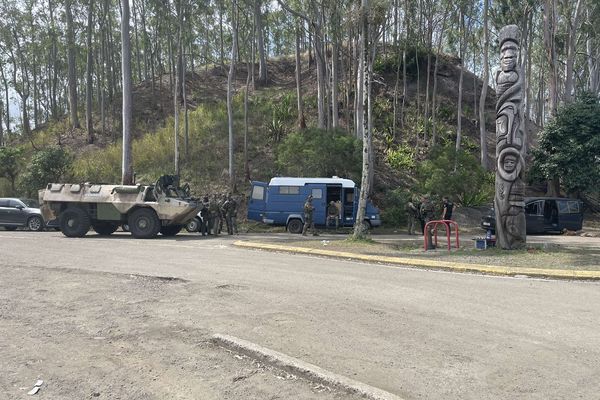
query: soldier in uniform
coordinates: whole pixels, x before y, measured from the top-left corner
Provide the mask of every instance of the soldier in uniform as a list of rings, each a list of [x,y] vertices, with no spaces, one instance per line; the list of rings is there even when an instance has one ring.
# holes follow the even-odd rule
[[[443,201],[442,220],[451,220],[452,218],[453,208],[454,206],[447,196],[443,196]]]
[[[429,196],[424,196],[421,205],[420,212],[422,220],[423,227],[423,234],[428,236],[427,244],[428,242],[428,250],[436,248],[432,242],[433,233],[431,226],[426,229],[425,227],[429,221],[433,220],[435,211],[433,203],[430,201]]]
[[[209,203],[209,215],[210,213],[209,222],[209,235],[211,231],[213,235],[218,235],[218,229],[219,211],[219,207],[217,195],[213,195]]]
[[[229,194],[226,202],[224,206],[226,213],[226,218],[228,233],[229,235],[238,234],[237,223],[237,210],[238,206],[237,201],[233,198],[231,194]]]
[[[201,220],[201,224],[199,230],[203,237],[210,233],[209,225],[210,215],[209,206],[210,204],[208,194],[202,198],[200,213]]]
[[[224,208],[224,206],[227,200],[227,195],[223,194],[221,199],[218,203],[218,211],[219,209],[218,216],[218,234],[221,234],[223,226],[224,221],[225,223],[226,215],[226,211]]]
[[[406,205],[406,211],[408,223],[408,235],[415,235],[415,226],[420,216],[419,210],[413,199],[410,199]]]
[[[304,219],[305,219],[303,228],[302,235],[305,236],[308,229],[312,231],[313,236],[318,236],[318,233],[316,231],[313,218],[314,210],[315,208],[312,203],[313,197],[312,195],[309,195],[304,205]]]
[[[336,230],[338,229],[339,225],[339,210],[334,201],[330,201],[330,202],[327,208],[327,219],[326,223],[327,227],[329,227],[331,221],[335,221],[335,226]]]

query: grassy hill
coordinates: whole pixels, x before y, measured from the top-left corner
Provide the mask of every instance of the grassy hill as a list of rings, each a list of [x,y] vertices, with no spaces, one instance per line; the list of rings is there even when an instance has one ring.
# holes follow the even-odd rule
[[[342,106],[340,110],[340,131],[328,133],[309,128],[316,125],[316,87],[314,66],[307,67],[307,59],[303,64],[303,89],[308,129],[300,132],[296,127],[295,63],[292,57],[281,57],[268,61],[270,84],[250,91],[249,98],[247,141],[250,179],[267,180],[276,175],[338,175],[360,180],[360,143],[353,138],[347,126],[346,109]],[[374,200],[381,207],[388,210],[388,220],[398,222],[403,218],[402,205],[410,189],[432,191],[436,187],[423,184],[424,176],[446,166],[442,150],[431,148],[425,129],[431,122],[422,118],[426,88],[426,54],[420,53],[417,61],[414,54],[406,61],[408,71],[405,126],[394,135],[391,128],[397,69],[396,55],[378,59],[375,68],[374,142],[375,150]],[[189,145],[185,148],[183,136],[183,113],[181,117],[180,145],[182,180],[190,182],[196,195],[227,190],[228,142],[226,99],[227,70],[219,66],[207,66],[186,75],[186,87],[189,112]],[[161,174],[173,172],[174,144],[173,100],[168,74],[136,86],[133,95],[134,138],[133,159],[138,181],[151,181]],[[77,181],[116,182],[120,180],[121,164],[120,128],[118,120],[120,105],[118,101],[108,107],[108,117],[103,130],[99,120],[95,120],[96,142],[88,146],[85,131],[70,129],[65,121],[38,127],[30,141],[21,144],[29,155],[38,149],[56,144],[68,150],[74,155],[73,168],[65,179]],[[460,69],[459,60],[444,56],[439,59],[437,128],[439,145],[452,147],[456,138],[456,118]],[[482,81],[466,70],[464,77],[463,112],[463,143],[469,167],[478,165],[479,134],[477,111]],[[236,71],[234,111],[235,115],[235,161],[238,193],[246,193],[249,186],[244,169],[244,95],[247,73],[246,65],[239,65]],[[486,104],[489,157],[491,162],[494,149],[494,92],[490,89]],[[489,201],[490,176],[479,175],[471,177],[482,189],[479,197],[462,200],[475,204]],[[5,183],[0,191],[8,190]],[[455,193],[432,193],[438,195]]]

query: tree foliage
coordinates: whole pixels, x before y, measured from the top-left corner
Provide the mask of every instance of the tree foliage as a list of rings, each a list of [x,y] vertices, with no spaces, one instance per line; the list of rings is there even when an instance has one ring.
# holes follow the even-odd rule
[[[567,192],[576,194],[581,191],[597,190],[600,186],[600,107],[599,98],[586,92],[580,96],[575,102],[566,106],[559,111],[555,119],[550,122],[540,134],[538,147],[533,150],[534,161],[530,175],[532,179],[549,179],[553,177],[559,177],[562,185]]]
[[[0,149],[0,177],[6,178],[11,184],[12,195],[15,195],[15,182],[19,172],[22,154],[22,150],[18,148],[2,147]]]
[[[71,154],[63,149],[58,147],[49,147],[34,154],[28,164],[25,172],[22,176],[22,186],[25,192],[30,196],[36,193],[37,190],[42,189],[49,183],[54,182],[59,182],[64,179],[70,170],[72,164],[73,158]]]
[[[486,171],[480,166],[477,158],[469,152],[463,150],[456,152],[452,145],[434,149],[430,158],[419,165],[417,173],[418,183],[415,189],[420,193],[426,193],[441,197],[445,195],[455,200],[456,203],[465,206],[475,206],[490,203],[494,193],[493,174]]]
[[[336,176],[359,180],[361,173],[361,153],[362,145],[360,141],[339,131],[328,131],[317,129],[309,129],[293,133],[288,135],[277,148],[277,164],[281,174],[292,176],[321,176],[325,177]]]

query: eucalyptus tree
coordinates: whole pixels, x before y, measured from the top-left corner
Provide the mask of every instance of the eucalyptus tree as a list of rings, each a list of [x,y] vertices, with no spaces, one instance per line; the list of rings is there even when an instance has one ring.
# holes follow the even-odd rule
[[[122,93],[122,131],[123,135],[122,150],[122,176],[121,183],[125,185],[133,184],[132,134],[131,136],[132,121],[132,82],[131,59],[130,28],[130,19],[129,0],[121,0],[121,64],[123,88]]]
[[[74,23],[72,11],[72,4],[71,0],[65,0],[65,9],[67,32],[66,30],[67,40],[68,68],[68,79],[69,101],[70,120],[72,128],[79,128],[80,124],[78,114],[77,76],[76,53],[75,34]]]
[[[229,168],[229,185],[232,192],[235,191],[234,145],[233,101],[233,83],[235,76],[236,61],[238,50],[237,46],[238,42],[238,34],[237,1],[233,0],[232,5],[231,25],[232,35],[232,43],[230,61],[230,66],[227,83],[227,100],[228,122],[228,134],[229,144],[228,148]]]

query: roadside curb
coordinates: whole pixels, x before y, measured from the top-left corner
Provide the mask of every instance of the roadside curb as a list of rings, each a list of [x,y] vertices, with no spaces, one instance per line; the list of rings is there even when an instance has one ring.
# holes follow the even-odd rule
[[[403,400],[403,398],[388,392],[349,378],[331,372],[317,366],[287,355],[261,346],[251,342],[228,335],[214,334],[210,340],[217,345],[234,352],[243,354],[267,364],[286,371],[292,374],[300,376],[308,380],[339,389],[372,400]]]
[[[305,248],[256,242],[237,241],[232,244],[237,247],[262,250],[321,256],[349,260],[416,267],[420,268],[442,270],[456,272],[466,272],[505,276],[525,276],[555,279],[582,280],[600,280],[600,271],[578,270],[546,269],[522,267],[507,267],[490,265],[466,263],[398,257],[367,255],[320,249]]]

